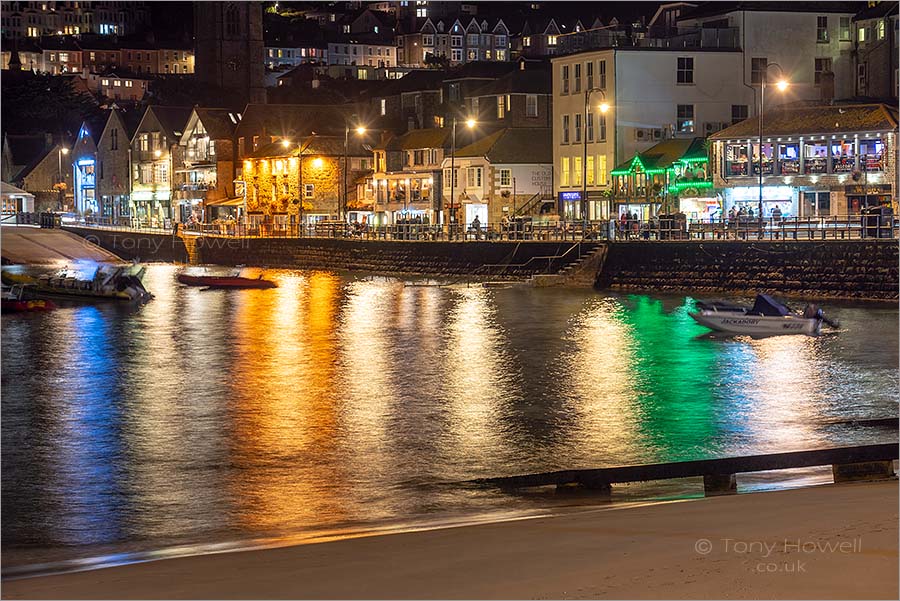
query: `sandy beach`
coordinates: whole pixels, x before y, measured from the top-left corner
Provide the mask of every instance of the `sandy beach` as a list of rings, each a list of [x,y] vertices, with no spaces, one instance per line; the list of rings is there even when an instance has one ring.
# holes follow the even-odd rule
[[[898,484],[893,481],[826,486],[639,506],[509,522],[361,538],[283,548],[181,558],[68,574],[3,582],[2,598],[477,598],[898,598]]]

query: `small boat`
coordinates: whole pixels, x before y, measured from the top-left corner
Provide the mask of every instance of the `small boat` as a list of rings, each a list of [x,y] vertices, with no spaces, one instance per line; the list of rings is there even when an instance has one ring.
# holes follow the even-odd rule
[[[25,293],[28,297],[41,298],[67,298],[75,300],[109,300],[143,302],[151,299],[153,295],[144,288],[142,281],[146,269],[137,263],[128,265],[99,264],[92,278],[86,279],[65,268],[53,274],[40,276],[36,278],[22,274],[3,274],[4,282],[27,285]]]
[[[3,313],[14,312],[39,312],[52,310],[58,307],[52,301],[48,300],[32,298],[27,298],[25,291],[25,286],[20,284],[16,284],[9,287],[4,287],[0,301]]]
[[[799,334],[818,335],[823,323],[835,328],[839,325],[826,317],[821,309],[816,304],[807,304],[803,312],[796,312],[768,295],[760,294],[756,298],[752,308],[720,301],[696,302],[699,311],[688,313],[698,324],[719,332],[764,336],[784,334]]]
[[[239,269],[230,275],[194,275],[183,273],[178,274],[177,278],[178,282],[188,286],[199,286],[214,289],[261,289],[276,288],[277,284],[270,280],[263,279],[262,273],[255,278],[241,276],[242,270]]]

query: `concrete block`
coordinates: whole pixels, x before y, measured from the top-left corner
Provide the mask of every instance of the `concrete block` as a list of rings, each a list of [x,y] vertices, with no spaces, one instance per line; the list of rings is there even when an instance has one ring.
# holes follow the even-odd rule
[[[735,474],[728,474],[726,475],[706,475],[703,477],[704,485],[704,490],[705,496],[718,496],[723,495],[736,494],[736,478]]]
[[[894,477],[893,461],[878,461],[874,462],[867,462],[844,464],[835,464],[832,466],[834,483],[853,481],[863,481],[889,479]]]

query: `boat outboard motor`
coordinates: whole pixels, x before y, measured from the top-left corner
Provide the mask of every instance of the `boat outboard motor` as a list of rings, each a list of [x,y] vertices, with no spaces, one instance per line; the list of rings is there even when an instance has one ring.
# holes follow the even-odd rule
[[[803,317],[809,319],[817,319],[831,327],[836,329],[839,328],[839,322],[829,319],[818,305],[810,302],[805,308],[803,313]]]

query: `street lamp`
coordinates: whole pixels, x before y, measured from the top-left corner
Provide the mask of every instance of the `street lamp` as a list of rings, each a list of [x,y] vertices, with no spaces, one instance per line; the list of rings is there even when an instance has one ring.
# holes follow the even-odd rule
[[[451,191],[450,196],[450,201],[448,209],[448,237],[452,239],[451,221],[455,224],[456,222],[454,212],[455,186],[456,173],[455,166],[456,138],[457,119],[455,114],[452,119],[451,150],[451,160],[450,187]],[[474,119],[470,118],[466,120],[466,128],[473,129],[477,123]]]
[[[347,184],[347,178],[349,170],[348,165],[349,160],[348,151],[349,135],[350,129],[349,122],[345,126],[344,149],[342,176],[342,195],[343,199],[339,206],[339,217],[344,221],[346,220],[347,198],[348,193]],[[361,136],[365,134],[367,130],[362,125],[355,128],[356,133]]]
[[[763,127],[765,90],[769,67],[776,67],[780,75],[780,79],[776,82],[776,89],[782,93],[788,88],[789,83],[785,78],[784,71],[780,65],[776,63],[768,63],[762,74],[760,89],[760,107],[758,119],[759,123],[759,145],[758,150],[759,154],[758,161],[758,209],[760,228],[760,236],[762,236],[763,210]]]
[[[594,87],[585,90],[584,102],[583,125],[584,131],[582,132],[583,140],[582,187],[582,193],[581,202],[583,227],[582,236],[587,231],[588,219],[587,186],[587,144],[588,140],[587,131],[587,126],[588,112],[591,94],[595,92],[600,92],[603,101],[598,107],[601,114],[605,114],[609,111],[610,106],[606,101],[606,95],[604,90],[600,88]],[[594,131],[599,131],[599,117],[598,122],[594,127]]]

